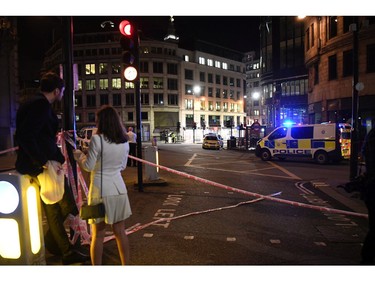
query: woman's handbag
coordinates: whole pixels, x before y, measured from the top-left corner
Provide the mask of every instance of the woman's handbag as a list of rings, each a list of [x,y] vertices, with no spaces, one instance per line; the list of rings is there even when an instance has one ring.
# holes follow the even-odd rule
[[[87,205],[87,203],[81,206],[80,213],[80,218],[84,220],[99,218],[101,218],[105,217],[105,207],[103,202],[93,205]],[[101,169],[103,169],[103,146],[102,137],[100,134],[101,148]],[[101,198],[102,196],[103,180],[103,176],[101,174]]]

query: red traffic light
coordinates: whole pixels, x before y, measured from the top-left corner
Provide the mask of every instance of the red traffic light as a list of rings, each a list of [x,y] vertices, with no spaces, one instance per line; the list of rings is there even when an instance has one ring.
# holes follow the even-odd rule
[[[132,36],[133,34],[134,28],[132,24],[128,21],[126,20],[124,20],[120,23],[119,28],[120,32],[125,36]]]

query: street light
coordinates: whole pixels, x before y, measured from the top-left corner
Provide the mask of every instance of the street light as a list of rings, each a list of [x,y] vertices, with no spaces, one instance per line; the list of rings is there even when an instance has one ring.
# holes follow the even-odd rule
[[[193,87],[193,143],[195,143],[195,132],[196,128],[195,115],[195,95],[199,95],[201,91],[201,90],[200,86],[197,85]]]

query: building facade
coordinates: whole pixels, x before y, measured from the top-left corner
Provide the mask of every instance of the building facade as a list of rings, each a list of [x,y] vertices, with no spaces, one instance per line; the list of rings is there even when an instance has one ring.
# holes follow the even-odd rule
[[[299,123],[308,123],[307,107],[308,91],[308,73],[304,63],[304,34],[303,21],[300,21],[295,17],[282,16],[284,17],[261,17],[260,23],[260,55],[261,77],[260,84],[265,101],[267,127],[273,128],[281,125],[286,122]]]
[[[358,116],[361,127],[362,136],[372,125],[371,121],[375,116],[375,17],[358,17],[320,16],[318,17],[306,17],[304,21],[305,25],[305,61],[309,74],[308,88],[309,92],[308,107],[309,121],[313,123],[328,122],[343,122],[352,123],[353,74],[358,73],[358,80],[361,85],[358,89]],[[358,46],[354,47],[353,28],[357,28],[358,38]],[[353,62],[353,49],[357,47],[358,57],[358,67]]]
[[[176,41],[170,40],[166,41],[142,40],[140,46],[140,80],[142,137],[143,141],[149,141],[153,136],[160,137],[167,132],[176,132],[186,141],[201,140],[204,134],[210,132],[216,132],[225,136],[229,130],[225,125],[229,119],[235,127],[245,122],[245,114],[243,108],[245,82],[244,65],[242,61],[243,55],[205,42],[198,42],[195,50],[180,49]],[[73,54],[77,77],[77,81],[75,89],[75,103],[76,125],[77,129],[95,124],[95,113],[100,106],[106,104],[114,106],[119,113],[125,126],[135,126],[136,118],[136,106],[134,83],[125,81],[122,75],[120,36],[118,32],[77,34],[74,38]],[[61,60],[58,45],[47,53],[45,64],[46,69],[50,68]],[[236,55],[220,56],[215,53],[232,53]],[[201,50],[213,50],[212,54]],[[196,130],[192,131],[195,124]]]
[[[262,90],[260,86],[260,59],[258,54],[254,51],[245,53],[243,61],[245,63],[246,75],[246,86],[245,100],[246,126],[252,125],[254,122],[258,121],[260,124],[265,126],[267,123],[267,118],[266,114],[265,101]]]

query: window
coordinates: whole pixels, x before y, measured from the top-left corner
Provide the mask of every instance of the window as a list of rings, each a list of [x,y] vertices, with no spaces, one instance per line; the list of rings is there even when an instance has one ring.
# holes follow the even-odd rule
[[[161,93],[155,93],[154,96],[154,104],[157,105],[163,105],[164,103],[163,98],[163,94]]]
[[[178,90],[178,80],[176,79],[168,78],[167,82],[168,84],[167,86],[168,90]]]
[[[121,65],[116,63],[112,63],[112,74],[120,74],[121,72]]]
[[[205,82],[205,72],[201,72],[199,73],[200,75],[200,80],[201,82]]]
[[[350,51],[345,51],[343,54],[343,77],[350,76],[352,75],[353,71],[353,57],[352,50],[348,50]]]
[[[221,109],[221,102],[216,102],[215,109],[216,111],[220,111]]]
[[[141,112],[141,120],[148,120],[148,112]]]
[[[121,78],[112,78],[112,89],[121,89]]]
[[[141,93],[141,104],[144,105],[149,105],[149,94],[147,93]]]
[[[141,77],[140,80],[140,88],[143,89],[148,89],[149,87],[149,78],[143,77]]]
[[[193,100],[191,99],[185,99],[185,109],[192,110],[193,108]]]
[[[315,129],[311,126],[309,127],[305,127],[291,128],[291,137],[295,139],[312,139],[313,137],[313,129]]]
[[[209,66],[213,66],[213,60],[211,59],[207,59],[207,65]]]
[[[161,62],[153,62],[153,73],[163,73],[163,63]]]
[[[148,62],[146,61],[141,61],[140,64],[140,72],[143,73],[148,73],[149,71],[148,66]]]
[[[168,63],[167,66],[167,73],[170,74],[177,75],[178,73],[178,69],[177,64],[172,63]]]
[[[215,83],[217,84],[221,84],[221,76],[219,75],[215,75]]]
[[[177,106],[178,104],[178,95],[176,94],[168,94],[168,105],[173,105]]]
[[[328,20],[329,30],[328,39],[331,39],[337,36],[337,26],[338,22],[337,20],[337,16],[332,16],[328,17],[329,21]]]
[[[228,67],[227,63],[224,63],[223,61],[222,66],[223,69],[228,69]]]
[[[96,89],[95,80],[86,80],[86,90],[88,91],[92,91]]]
[[[86,106],[89,107],[96,107],[96,96],[94,95],[87,95],[86,98]]]
[[[101,94],[100,97],[100,105],[108,105],[109,103],[108,95],[106,94]]]
[[[278,129],[271,134],[268,138],[270,140],[278,139],[286,137],[287,133],[287,129],[288,130],[286,127],[282,127]]]
[[[134,113],[132,112],[128,112],[128,121],[134,121]]]
[[[193,80],[193,70],[187,69],[185,69],[185,79],[188,80]]]
[[[208,74],[208,83],[213,83],[213,74],[209,73]]]
[[[106,63],[99,63],[99,74],[108,74],[108,64]]]
[[[209,115],[209,127],[221,127],[220,120],[220,116]]]
[[[163,78],[158,78],[154,77],[153,80],[153,89],[162,89],[163,87]]]
[[[184,55],[183,59],[185,62],[189,62],[189,56],[188,55]]]
[[[208,104],[208,109],[211,111],[213,111],[213,101],[209,101]]]
[[[215,67],[220,68],[221,68],[221,63],[219,61],[215,61]]]
[[[223,85],[228,85],[228,78],[225,76],[223,76]]]
[[[225,88],[223,91],[223,98],[228,98],[228,92]]]
[[[205,58],[201,57],[199,57],[198,61],[199,59],[199,64],[200,64],[204,65],[205,63]]]
[[[108,79],[100,79],[99,82],[99,89],[102,90],[107,90],[108,88]]]
[[[88,75],[94,75],[95,73],[95,64],[86,64],[85,67],[85,74]]]
[[[133,82],[129,82],[125,81],[125,89],[134,89],[135,87],[134,83]]]
[[[131,106],[135,104],[134,101],[135,101],[134,97],[134,93],[127,93],[125,96],[126,105]]]
[[[75,95],[75,106],[78,107],[82,107],[82,96],[78,95]]]
[[[216,88],[215,93],[216,93],[215,96],[217,98],[221,98],[221,89],[220,88]]]
[[[95,122],[95,113],[94,112],[90,112],[89,114],[88,112],[88,122]]]
[[[208,97],[213,97],[213,88],[212,87],[208,87]]]
[[[113,106],[121,106],[121,94],[113,94]]]
[[[336,55],[333,55],[328,58],[328,65],[329,70],[328,76],[328,80],[333,80],[337,79],[337,60]]]

